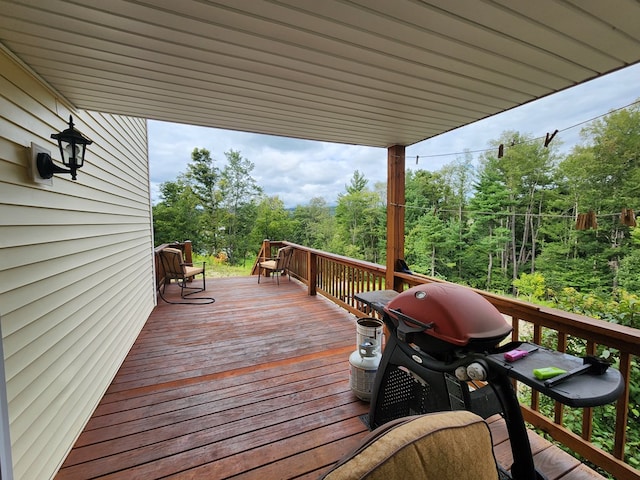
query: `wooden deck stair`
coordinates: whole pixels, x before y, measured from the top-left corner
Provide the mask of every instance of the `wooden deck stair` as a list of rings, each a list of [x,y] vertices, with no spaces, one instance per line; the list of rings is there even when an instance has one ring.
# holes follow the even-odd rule
[[[207,295],[217,297],[212,305],[158,305],[101,402],[55,479],[154,479],[158,478],[259,479],[314,479],[355,446],[368,431],[359,417],[368,411],[368,404],[357,400],[348,387],[348,357],[355,344],[355,317],[321,297],[310,297],[296,281],[264,282],[258,287],[255,277],[214,279],[208,283]],[[603,478],[551,444],[531,432],[536,463],[549,479],[573,480]],[[498,462],[510,465],[510,451],[504,422],[492,418],[490,423]]]

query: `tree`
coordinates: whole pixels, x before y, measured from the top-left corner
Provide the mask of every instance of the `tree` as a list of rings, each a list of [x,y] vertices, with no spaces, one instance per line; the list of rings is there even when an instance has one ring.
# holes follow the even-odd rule
[[[304,206],[298,205],[294,210],[292,218],[294,228],[292,240],[293,242],[319,249],[326,249],[334,235],[335,231],[335,227],[334,218],[330,208],[325,200],[319,196],[311,199],[308,205]]]
[[[507,145],[502,156],[490,154],[485,156],[485,161],[492,164],[493,168],[503,180],[505,188],[509,196],[507,207],[509,214],[505,227],[509,229],[511,236],[508,246],[508,255],[505,259],[510,268],[511,280],[518,279],[519,270],[530,263],[530,271],[534,269],[541,218],[540,214],[544,209],[544,192],[552,186],[552,172],[555,160],[554,144],[547,148],[539,142],[517,132],[504,132],[496,144]]]
[[[461,257],[464,244],[465,227],[468,217],[466,210],[468,202],[473,190],[473,182],[476,177],[476,173],[472,163],[473,159],[469,152],[465,152],[464,158],[458,158],[452,163],[444,166],[441,170],[445,183],[450,186],[452,198],[444,201],[456,216],[455,224],[458,228],[457,243],[455,251],[452,252],[451,258],[457,264],[456,279],[462,279],[462,266]]]
[[[165,182],[160,185],[160,193],[161,201],[153,207],[153,218],[154,238],[156,245],[191,240],[194,251],[202,251],[205,247],[199,228],[202,211],[198,207],[198,200],[188,184],[180,178],[174,182]]]
[[[406,205],[405,230],[407,231],[405,247],[405,256],[408,263],[415,271],[447,278],[458,274],[462,235],[461,217],[464,206],[467,187],[461,187],[460,183],[468,172],[462,163],[453,163],[436,172],[420,170],[407,173],[405,200]]]
[[[381,250],[381,234],[384,223],[384,212],[382,208],[382,201],[378,193],[368,190],[367,186],[368,182],[360,172],[355,171],[350,184],[345,186],[347,192],[339,195],[335,213],[336,217],[336,231],[339,238],[331,244],[337,253],[347,255],[373,262],[379,262],[383,258]]]
[[[640,107],[636,106],[609,114],[582,129],[582,135],[587,144],[576,147],[559,165],[556,172],[556,187],[554,203],[561,213],[572,213],[574,217],[556,221],[555,230],[546,230],[546,246],[539,260],[548,282],[554,289],[571,286],[582,291],[614,291],[620,283],[621,275],[625,276],[625,283],[629,282],[628,272],[633,271],[630,258],[635,254],[630,235],[630,227],[620,221],[620,213],[623,208],[637,209],[637,183],[640,179]],[[584,230],[576,230],[576,217],[592,210],[597,216],[597,227]]]
[[[542,274],[547,289],[557,292],[568,286],[579,291],[618,295],[619,287],[632,293],[640,289],[640,256],[634,228],[619,221],[622,207],[637,212],[640,177],[640,105],[606,115],[582,131],[586,141],[559,162],[553,143],[546,149],[541,142],[516,132],[505,132],[492,143],[505,145],[501,159],[492,151],[483,156],[475,172],[469,154],[437,171],[408,171],[406,179],[406,239],[405,258],[412,269],[491,291],[513,291],[518,284]],[[363,174],[356,170],[333,209],[320,197],[289,212],[277,197],[255,197],[258,187],[251,177],[253,165],[234,150],[225,153],[228,163],[220,173],[207,149],[194,149],[187,172],[175,181],[162,185],[162,201],[154,207],[154,231],[158,242],[191,239],[200,249],[223,248],[233,260],[242,258],[265,238],[293,241],[308,246],[379,263],[385,262],[385,184],[376,184],[372,190]],[[577,215],[592,210],[597,213],[598,229],[576,230]]]
[[[601,287],[609,283],[606,259],[596,252],[601,250],[599,246],[598,233],[594,230],[581,231],[576,229],[576,222],[579,213],[595,208],[593,200],[600,195],[594,190],[590,170],[594,160],[592,149],[579,145],[568,156],[559,163],[554,173],[555,190],[548,195],[547,212],[552,216],[546,220],[542,233],[543,250],[538,256],[536,266],[539,271],[543,272],[548,286],[556,291],[569,286],[580,290]]]
[[[405,223],[407,231],[411,230],[415,225],[419,218],[429,211],[433,212],[437,211],[446,206],[446,199],[452,197],[452,193],[450,187],[446,182],[441,172],[432,172],[424,170],[408,171],[405,182],[405,205],[406,203]]]
[[[207,251],[210,253],[217,253],[220,248],[220,227],[223,226],[221,222],[221,211],[220,207],[221,197],[221,193],[218,187],[218,182],[220,175],[219,169],[215,166],[209,150],[195,148],[191,153],[192,160],[188,165],[185,177],[199,201],[199,206],[203,212],[201,219],[201,230],[202,236],[207,245]]]
[[[601,234],[600,238],[608,245],[602,250],[612,274],[612,287],[616,288],[621,259],[629,252],[629,227],[619,222],[616,214],[624,208],[636,209],[640,176],[640,103],[630,107],[613,112],[603,118],[593,122],[582,130],[583,137],[590,138],[594,161],[588,168],[593,187],[599,194],[593,198],[594,208],[603,214],[599,219],[598,230]]]
[[[273,240],[289,240],[292,230],[292,223],[287,210],[285,209],[283,201],[276,196],[271,197],[262,197],[259,202],[256,208],[256,215],[254,224],[250,236],[252,244],[258,246],[266,239]]]
[[[526,297],[528,301],[537,301],[544,300],[546,293],[546,289],[545,280],[542,274],[538,273],[530,274],[523,272],[520,277],[513,282],[517,290],[519,297],[524,296]]]
[[[456,221],[452,219],[447,222],[442,220],[431,211],[420,217],[406,238],[406,260],[413,270],[424,273],[434,277],[447,278],[450,271],[456,264],[450,264],[446,261],[454,256],[456,249],[459,229]]]
[[[640,295],[640,228],[637,227],[632,229],[630,236],[633,248],[620,262],[619,271],[619,286],[634,294]]]
[[[510,238],[508,226],[509,222],[508,210],[511,202],[510,194],[500,171],[495,162],[495,157],[488,157],[484,159],[478,174],[478,179],[474,184],[475,195],[469,200],[469,228],[465,237],[466,243],[471,246],[464,255],[463,268],[463,277],[468,279],[472,285],[481,288],[490,289],[495,280],[494,273],[496,269],[502,278],[507,278],[508,262],[508,246]]]
[[[224,222],[224,248],[231,263],[238,263],[240,259],[244,259],[250,247],[248,240],[256,213],[254,201],[262,191],[251,174],[254,168],[254,164],[241,156],[239,151],[231,150],[225,153],[227,162],[219,178],[220,196],[221,200],[220,205],[225,213],[217,216]]]

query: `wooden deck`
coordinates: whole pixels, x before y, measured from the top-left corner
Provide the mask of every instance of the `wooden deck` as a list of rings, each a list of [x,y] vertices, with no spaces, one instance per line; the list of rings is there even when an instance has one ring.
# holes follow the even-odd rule
[[[255,277],[213,279],[208,282],[208,293],[217,299],[212,305],[158,305],[101,402],[55,479],[155,479],[159,478],[202,479],[314,479],[358,443],[368,431],[359,417],[367,412],[369,405],[356,399],[349,388],[348,356],[355,349],[355,317],[319,296],[310,298],[297,282],[264,280],[259,286]],[[537,465],[550,479],[572,480],[602,478],[569,456],[532,433],[532,447]],[[504,422],[490,421],[497,460],[509,466],[510,454]]]

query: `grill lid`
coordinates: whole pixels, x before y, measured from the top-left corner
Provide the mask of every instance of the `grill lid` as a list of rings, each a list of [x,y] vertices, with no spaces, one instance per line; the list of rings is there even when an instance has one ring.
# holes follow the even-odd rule
[[[438,283],[431,283],[417,286],[404,291],[391,300],[383,309],[397,325],[402,321],[412,327],[423,328],[423,332],[445,342],[458,346],[465,346],[471,342],[491,340],[495,339],[496,343],[507,336],[511,332],[512,328],[494,306],[479,294],[470,289],[452,284]],[[411,323],[410,319],[416,320],[420,323]]]

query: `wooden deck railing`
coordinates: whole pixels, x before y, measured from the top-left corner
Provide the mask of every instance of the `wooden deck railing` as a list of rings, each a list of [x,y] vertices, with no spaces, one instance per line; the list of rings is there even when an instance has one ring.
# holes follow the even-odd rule
[[[630,426],[628,417],[631,368],[640,357],[640,330],[635,329],[584,316],[508,298],[477,290],[503,314],[509,317],[513,325],[512,340],[530,340],[536,343],[548,342],[550,335],[555,339],[555,345],[544,345],[562,352],[566,352],[570,341],[582,342],[588,354],[594,354],[599,346],[612,350],[619,360],[617,365],[625,381],[625,391],[615,406],[614,446],[611,452],[606,452],[591,443],[594,409],[582,409],[582,432],[573,432],[566,427],[565,417],[566,408],[556,403],[550,416],[541,412],[541,394],[531,391],[531,404],[522,407],[525,420],[547,433],[555,440],[617,478],[640,480],[640,471],[625,463],[626,431]],[[312,249],[288,242],[266,242],[261,251],[271,253],[271,249],[286,245],[292,246],[295,250],[290,267],[290,274],[306,284],[310,295],[320,293],[356,315],[363,315],[362,307],[353,297],[358,292],[385,289],[386,267]],[[406,288],[421,284],[441,281],[430,277],[396,272],[395,276]]]
[[[362,315],[354,296],[358,292],[384,289],[386,268],[381,265],[362,261],[313,249],[289,242],[279,242],[264,240],[258,256],[258,260],[275,256],[277,249],[287,245],[294,247],[294,251],[289,268],[290,274],[307,285],[310,295],[321,294],[352,313]],[[252,273],[257,274],[257,261]]]

